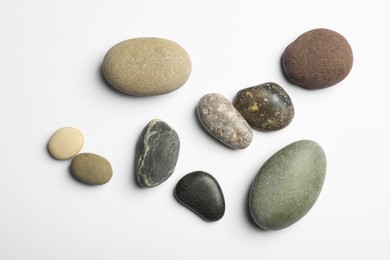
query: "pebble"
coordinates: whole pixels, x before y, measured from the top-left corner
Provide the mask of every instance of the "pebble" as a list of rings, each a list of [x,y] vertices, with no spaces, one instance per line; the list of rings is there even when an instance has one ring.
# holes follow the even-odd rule
[[[84,142],[84,137],[82,133],[78,129],[71,127],[64,127],[59,129],[53,134],[49,140],[48,145],[48,150],[52,157],[59,160],[65,160],[70,158],[74,156],[82,149]]]
[[[284,89],[279,85],[272,82],[262,84],[241,90],[237,93],[234,99],[233,104],[245,119],[253,128],[264,131],[272,131],[279,130],[290,124],[294,116],[294,107],[290,97]]]
[[[103,60],[102,69],[104,75],[109,84],[118,90],[129,95],[140,96],[148,96],[165,94],[173,91],[183,86],[190,76],[191,70],[191,61],[189,56],[185,49],[175,42],[166,39],[158,38],[147,37],[143,38],[136,38],[123,41],[114,46],[108,51]]]
[[[332,30],[320,28],[309,31],[301,35],[286,48],[282,56],[282,66],[286,77],[293,83],[308,89],[323,89],[334,85],[345,79],[352,69],[353,61],[353,55],[351,47],[347,40],[340,34]]]
[[[198,103],[197,108],[197,113],[200,121],[204,128],[214,137],[226,145],[234,149],[243,149],[249,146],[253,137],[253,133],[251,127],[228,99],[219,94],[211,93],[203,96]]]
[[[143,187],[154,187],[166,181],[173,173],[177,163],[180,149],[180,141],[177,132],[173,129],[164,121],[157,119],[152,119],[144,129],[138,141],[136,149],[136,174],[139,184]]]
[[[268,230],[277,230],[285,228],[295,223],[303,217],[312,207],[316,201],[322,189],[326,173],[326,158],[323,149],[316,142],[309,140],[303,140],[292,143],[280,150],[268,159],[260,169],[255,178],[250,190],[249,201],[249,206],[252,217],[256,224],[263,229]]]
[[[225,199],[221,187],[215,178],[208,173],[201,171],[196,171],[186,175],[180,179],[175,188],[175,197],[179,202],[197,214],[206,221],[218,221],[224,216],[225,210]]]
[[[113,173],[111,165],[108,160],[101,156],[96,154],[90,153],[81,153],[74,157],[71,162],[70,170],[73,177],[77,180],[83,183],[90,185],[99,185],[107,183],[111,178]]]

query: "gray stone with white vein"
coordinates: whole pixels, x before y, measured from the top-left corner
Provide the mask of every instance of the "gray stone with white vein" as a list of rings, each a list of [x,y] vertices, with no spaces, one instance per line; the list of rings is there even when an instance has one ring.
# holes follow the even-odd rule
[[[179,154],[180,146],[180,141],[178,135],[175,130],[170,127],[166,122],[158,119],[152,119],[144,129],[138,141],[136,149],[136,174],[139,184],[143,187],[153,187],[162,183],[172,175],[176,166]]]

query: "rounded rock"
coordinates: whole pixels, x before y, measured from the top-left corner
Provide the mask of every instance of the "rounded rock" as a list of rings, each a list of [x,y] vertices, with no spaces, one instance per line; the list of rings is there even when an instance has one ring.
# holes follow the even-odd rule
[[[101,185],[107,183],[111,178],[113,173],[111,165],[107,159],[99,155],[91,153],[81,153],[74,157],[71,163],[70,170],[73,177],[77,180],[85,184],[92,185]]]
[[[196,171],[186,175],[180,179],[175,188],[175,197],[179,202],[197,214],[206,221],[218,221],[224,216],[225,210],[225,202],[222,190],[217,180],[211,175],[202,171]]]
[[[237,93],[234,99],[233,104],[245,119],[253,128],[264,131],[271,131],[280,130],[290,124],[294,116],[294,107],[290,97],[284,89],[279,85],[273,82],[269,82],[241,90]]]
[[[223,143],[233,149],[243,149],[249,146],[253,137],[253,133],[250,126],[229,100],[220,94],[212,93],[203,96],[198,103],[197,108],[197,113],[200,121],[203,126],[210,134]]]
[[[74,156],[82,149],[84,142],[84,137],[82,133],[78,129],[71,127],[64,127],[59,129],[53,134],[49,140],[48,145],[48,150],[52,157],[59,160],[65,160],[70,158]]]
[[[152,119],[142,132],[136,147],[136,176],[139,184],[143,187],[153,187],[159,185],[168,179],[173,173],[178,160],[180,148],[180,140],[177,132],[173,129],[164,121],[157,119]]]
[[[351,46],[345,38],[340,34],[332,30],[320,28],[309,31],[301,35],[286,48],[282,56],[282,66],[286,77],[293,83],[308,89],[323,89],[334,85],[345,79],[352,69],[353,61],[353,55]]]
[[[254,221],[261,228],[267,230],[277,230],[285,228],[295,223],[303,217],[312,207],[318,198],[324,183],[326,172],[326,159],[324,151],[316,142],[309,140],[302,140],[293,143],[280,150],[269,158],[260,169],[255,178],[250,189],[249,202],[249,208]]]
[[[124,93],[136,96],[149,96],[169,93],[183,86],[190,76],[191,70],[191,61],[189,56],[185,49],[176,43],[166,39],[149,37],[130,39],[119,43],[111,48],[104,57],[102,68],[103,73],[108,83],[116,89]]]

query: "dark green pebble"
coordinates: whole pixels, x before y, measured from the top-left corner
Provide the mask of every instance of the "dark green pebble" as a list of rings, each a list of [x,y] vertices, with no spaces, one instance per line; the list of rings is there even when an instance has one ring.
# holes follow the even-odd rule
[[[225,202],[221,187],[215,178],[211,175],[202,171],[195,171],[184,176],[177,184],[175,190],[175,196],[178,201],[185,206],[197,214],[206,221],[217,221],[221,219],[225,212]]]

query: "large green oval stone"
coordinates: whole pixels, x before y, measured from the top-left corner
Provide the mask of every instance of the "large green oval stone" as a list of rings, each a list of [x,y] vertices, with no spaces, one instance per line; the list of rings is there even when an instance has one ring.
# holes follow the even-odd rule
[[[324,151],[316,142],[308,140],[303,140],[292,143],[280,150],[268,159],[260,169],[255,178],[250,190],[249,201],[249,208],[254,221],[257,225],[266,230],[277,230],[285,228],[295,223],[305,215],[312,207],[316,201],[319,195],[323,185],[326,173],[326,157]]]

